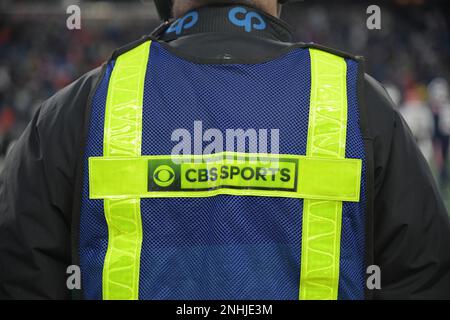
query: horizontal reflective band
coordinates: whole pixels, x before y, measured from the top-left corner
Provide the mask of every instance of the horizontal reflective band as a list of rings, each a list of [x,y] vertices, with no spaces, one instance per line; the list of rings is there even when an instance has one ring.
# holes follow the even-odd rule
[[[259,196],[297,198],[358,202],[360,197],[361,159],[328,159],[289,155],[256,155],[227,153],[204,156],[151,156],[114,158],[94,157],[89,159],[90,199],[129,198],[137,198],[209,197],[222,194],[242,196]]]

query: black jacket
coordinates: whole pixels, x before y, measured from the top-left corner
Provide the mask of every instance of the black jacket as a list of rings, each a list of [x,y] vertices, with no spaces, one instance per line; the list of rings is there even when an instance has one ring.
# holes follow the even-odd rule
[[[77,262],[76,235],[79,211],[78,191],[80,187],[82,159],[90,110],[90,99],[106,69],[101,67],[85,75],[43,103],[19,140],[7,157],[5,166],[0,176],[0,298],[38,298],[65,299],[73,296],[66,288],[66,267]],[[429,168],[404,121],[394,109],[392,101],[378,82],[366,75],[363,81],[363,130],[368,164],[367,253],[367,265],[379,265],[382,273],[382,290],[367,291],[367,298],[390,299],[406,298],[421,299],[450,299],[450,221]],[[285,24],[275,18],[269,18],[270,26],[267,32],[248,33],[226,28],[214,22],[221,18],[212,12],[211,20],[176,37],[158,31],[152,36],[163,41],[177,53],[193,60],[233,63],[256,61],[278,55],[291,47],[289,32]]]

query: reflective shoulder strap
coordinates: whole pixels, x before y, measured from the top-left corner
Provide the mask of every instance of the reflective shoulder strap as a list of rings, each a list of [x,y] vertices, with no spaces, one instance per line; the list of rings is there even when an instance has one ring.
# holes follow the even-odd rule
[[[104,158],[141,156],[142,126],[142,117],[144,86],[150,48],[150,40],[118,57],[110,79],[105,111],[104,142]],[[142,225],[139,198],[118,198],[104,200],[104,210],[108,228],[108,245],[103,268],[103,299],[136,300],[139,296],[139,282],[140,256],[142,241]]]
[[[310,49],[311,65],[311,92],[309,121],[306,157],[316,157],[332,159],[345,159],[347,120],[347,67],[345,59],[317,49]],[[342,201],[334,201],[305,199],[303,210],[302,236],[301,268],[299,298],[303,300],[332,300],[337,299],[338,294],[341,232],[342,212]]]

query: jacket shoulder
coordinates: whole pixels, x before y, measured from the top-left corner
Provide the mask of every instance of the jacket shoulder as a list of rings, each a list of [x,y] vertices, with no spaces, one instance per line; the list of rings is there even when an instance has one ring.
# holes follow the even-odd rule
[[[344,51],[329,47],[320,44],[312,43],[304,43],[300,42],[293,45],[298,47],[314,49],[329,53],[343,58],[346,59],[350,59],[355,60],[362,63],[364,62],[364,57],[362,56],[352,54]]]
[[[88,104],[89,98],[93,93],[104,72],[105,65],[92,70],[85,74],[70,84],[59,91],[47,100],[42,103],[40,113],[40,119],[64,114],[69,116],[80,113],[83,113]]]
[[[154,39],[150,36],[143,36],[141,39],[131,42],[120,47],[113,51],[109,61],[112,61],[116,59],[120,56],[134,49],[144,43],[148,41],[154,41]]]

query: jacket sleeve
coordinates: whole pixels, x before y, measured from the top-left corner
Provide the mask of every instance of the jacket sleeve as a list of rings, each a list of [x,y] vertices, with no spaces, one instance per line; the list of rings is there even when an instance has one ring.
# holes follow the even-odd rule
[[[4,167],[0,175],[0,299],[65,299],[71,296],[66,287],[66,270],[71,260],[70,243],[71,217],[78,149],[80,145],[88,97],[99,73],[97,69],[81,78],[42,104],[37,111],[23,134],[7,156]]]
[[[369,129],[373,137],[375,181],[374,226],[374,262],[381,268],[381,290],[375,292],[375,299],[450,299],[450,220],[431,171],[428,165],[417,146],[408,127],[400,115],[394,109],[393,103],[383,88],[373,78],[367,77],[365,94],[368,107]]]

